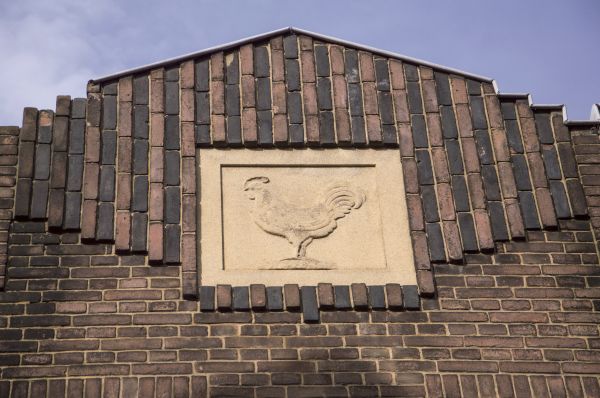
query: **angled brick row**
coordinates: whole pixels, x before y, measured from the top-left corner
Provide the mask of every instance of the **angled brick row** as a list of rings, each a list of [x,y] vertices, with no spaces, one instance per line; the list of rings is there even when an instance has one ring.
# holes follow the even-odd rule
[[[8,264],[8,252],[9,228],[14,215],[15,201],[15,197],[16,193],[15,188],[17,177],[18,149],[20,128],[11,126],[1,126],[0,129],[0,290],[4,289],[5,283],[6,268]]]
[[[162,264],[164,256],[164,248],[163,244],[164,230],[164,161],[165,126],[164,105],[164,68],[152,70],[150,76],[150,102],[149,106],[150,114],[150,145],[149,168],[149,203],[148,214],[149,218],[148,241],[148,262]]]
[[[132,174],[133,152],[134,109],[133,100],[133,78],[130,76],[119,79],[118,88],[119,93],[118,102],[118,116],[117,131],[116,154],[116,190],[115,237],[115,250],[118,252],[124,252],[129,251],[131,243],[131,211],[133,178]]]
[[[20,218],[25,219],[30,217],[30,208],[35,159],[35,147],[37,139],[38,113],[37,108],[24,108],[23,115],[23,121],[21,130],[19,143],[18,176],[16,192],[16,199],[14,212],[15,218]]]
[[[58,96],[56,103],[56,110],[54,118],[54,128],[51,147],[52,153],[52,164],[50,172],[50,187],[48,199],[48,209],[47,213],[48,221],[48,229],[53,230],[62,229],[64,217],[65,194],[67,183],[67,169],[69,130],[69,120],[71,105],[71,98],[68,96]]]
[[[83,218],[81,228],[81,236],[82,240],[92,240],[96,238],[96,232],[98,208],[98,200],[100,189],[100,164],[102,153],[101,149],[102,141],[102,136],[100,131],[102,98],[99,86],[88,87],[87,109],[86,120],[87,127],[85,135],[85,143],[83,195]]]

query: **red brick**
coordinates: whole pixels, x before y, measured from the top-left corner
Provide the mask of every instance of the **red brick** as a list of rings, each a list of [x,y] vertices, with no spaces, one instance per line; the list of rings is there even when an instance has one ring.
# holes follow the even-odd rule
[[[284,62],[283,51],[279,50],[271,49],[271,74],[273,82],[279,82],[283,81],[285,77],[284,68]]]
[[[117,211],[116,218],[115,246],[115,250],[120,250],[122,251],[129,250],[130,241],[131,217],[129,211]]]
[[[409,123],[410,119],[406,94],[405,90],[394,90],[392,94],[396,115],[396,122]]]
[[[409,124],[400,124],[398,127],[399,138],[400,152],[403,157],[410,157],[414,156],[414,147],[411,128]]]
[[[555,213],[551,195],[547,188],[537,188],[536,191],[536,197],[540,216],[542,223],[543,227],[555,227],[557,224],[556,214]]]
[[[436,182],[441,183],[448,183],[450,180],[450,178],[445,150],[440,147],[438,148],[433,148],[431,154],[432,154],[433,166],[436,179]],[[439,185],[438,190],[439,192]]]
[[[436,92],[435,82],[432,80],[423,80],[422,83],[423,96],[425,111],[428,112],[439,112]]]
[[[366,82],[362,84],[363,92],[363,97],[364,111],[366,115],[377,115],[379,111],[378,108],[376,87],[374,82]]]
[[[301,65],[302,83],[314,83],[316,78],[315,77],[315,66],[313,54],[312,49],[312,45],[310,51],[301,51],[300,56]]]
[[[425,229],[421,199],[419,195],[409,194],[406,199],[407,199],[407,203],[409,218],[409,222],[411,230],[422,231]]]
[[[506,132],[502,127],[497,129],[491,129],[491,135],[496,161],[501,162],[506,162],[510,161],[510,151],[508,147],[507,140]]]
[[[330,59],[332,72],[333,75],[341,75],[345,73],[344,58],[343,47],[336,45],[331,45],[329,48]]]
[[[328,283],[318,283],[318,298],[319,304],[321,308],[332,308],[334,304],[334,295],[333,288],[332,284]]]
[[[351,142],[350,127],[350,120],[348,112],[346,109],[335,109],[335,125],[337,135],[338,143],[341,145],[349,144]]]
[[[462,139],[461,138],[461,142],[463,154],[465,169],[466,173],[478,173],[480,170],[479,158],[475,141],[472,137],[467,137]]]
[[[193,122],[195,115],[195,97],[193,89],[182,89],[180,92],[180,120],[183,122]]]
[[[212,138],[215,143],[226,143],[226,130],[225,117],[222,115],[213,115],[211,118],[211,134]]]
[[[454,221],[443,221],[443,230],[449,257],[453,261],[462,260],[463,257],[462,252],[462,247],[457,223]]]
[[[520,118],[520,122],[523,140],[525,152],[529,153],[532,152],[539,152],[540,149],[539,142],[536,131],[534,119],[530,118]]]
[[[267,303],[266,293],[265,286],[261,284],[254,284],[250,286],[251,307],[256,310],[260,310],[265,308]]]
[[[255,107],[255,81],[253,75],[243,75],[241,79],[242,103],[243,108],[251,107]]]
[[[225,111],[225,90],[224,83],[221,79],[217,81],[211,81],[211,113],[214,115],[223,115]]]
[[[286,88],[285,83],[281,82],[273,82],[272,87],[272,98],[273,102],[272,106],[274,114],[282,114],[286,113]]]
[[[242,75],[253,75],[253,44],[246,44],[240,47],[240,67]]]
[[[470,112],[469,108],[467,104],[457,104],[456,107],[456,115],[458,128],[460,137],[473,137],[473,130]]]
[[[314,83],[308,83],[303,86],[303,93],[304,111],[306,115],[316,115],[318,111],[317,103],[317,99],[316,86]]]
[[[181,63],[180,68],[180,87],[183,89],[194,89],[194,60],[189,60]]]
[[[403,66],[401,61],[393,59],[389,60],[389,66],[392,86],[394,90],[405,90],[405,83]]]
[[[437,184],[438,204],[441,218],[445,221],[452,220],[456,220],[456,215],[454,207],[454,201],[450,184],[445,182]],[[460,244],[460,238],[458,242]]]
[[[373,59],[372,54],[360,51],[359,54],[359,59],[361,79],[364,82],[375,82],[375,71],[373,63]]]
[[[210,60],[211,80],[215,81],[218,80],[222,81],[224,77],[224,52],[217,52],[212,54]]]
[[[440,117],[438,113],[429,113],[426,115],[427,119],[427,126],[429,141],[430,146],[435,147],[441,147],[444,145],[441,126],[441,122]]]
[[[450,81],[452,92],[453,102],[457,104],[468,104],[468,97],[464,78],[453,75],[450,76]]]
[[[367,115],[367,135],[370,143],[375,144],[381,143],[382,139],[382,134],[381,129],[380,120],[379,116],[375,115]]]
[[[344,108],[344,109],[348,108],[347,97],[347,89],[345,77],[342,75],[334,75],[332,79],[334,107],[337,108]]]
[[[81,221],[81,233],[82,239],[91,239],[95,237],[96,222],[96,218],[97,204],[95,200],[85,200],[83,204],[82,210],[85,215]]]
[[[95,127],[89,127],[86,129],[85,144],[85,162],[100,162],[100,132],[99,128]]]
[[[243,109],[242,116],[242,131],[243,135],[244,143],[248,145],[251,144],[256,143],[257,139],[257,131],[256,112],[254,108],[250,109]]]
[[[119,137],[131,137],[132,133],[132,106],[131,102],[119,102],[118,109],[118,124],[117,128]]]

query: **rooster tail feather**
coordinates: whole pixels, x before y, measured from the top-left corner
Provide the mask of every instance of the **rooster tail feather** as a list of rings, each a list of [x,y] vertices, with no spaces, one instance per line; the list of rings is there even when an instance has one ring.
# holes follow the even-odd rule
[[[324,198],[324,203],[327,209],[328,209],[335,219],[342,218],[354,208],[360,208],[366,199],[364,191],[358,188],[344,184],[335,184],[326,191]]]

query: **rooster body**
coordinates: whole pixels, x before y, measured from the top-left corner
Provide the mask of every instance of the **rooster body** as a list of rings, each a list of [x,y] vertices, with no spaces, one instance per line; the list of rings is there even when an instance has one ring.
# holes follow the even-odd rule
[[[295,249],[295,258],[304,258],[306,254],[306,247],[315,239],[326,237],[337,228],[337,220],[344,217],[354,209],[359,209],[365,200],[365,193],[361,190],[343,183],[336,183],[325,190],[318,200],[309,207],[301,207],[286,202],[276,197],[268,188],[269,179],[265,177],[254,177],[247,180],[244,185],[244,191],[248,192],[249,199],[254,200],[254,206],[250,211],[255,223],[266,232],[278,236],[284,237]]]

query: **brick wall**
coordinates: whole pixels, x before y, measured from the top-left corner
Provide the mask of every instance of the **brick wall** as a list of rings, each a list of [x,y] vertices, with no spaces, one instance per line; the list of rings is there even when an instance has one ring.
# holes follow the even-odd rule
[[[59,96],[55,111],[25,108],[22,128],[0,128],[0,268],[4,290],[0,295],[0,395],[17,397],[212,396],[600,396],[599,266],[597,250],[600,199],[598,123],[564,125],[560,107],[530,105],[525,96],[497,95],[489,83],[293,32],[258,42],[247,43],[178,63],[90,84],[86,100]],[[316,286],[198,286],[201,267],[196,260],[196,146],[226,147],[230,150],[243,147],[374,147],[398,152],[402,159],[418,286],[333,286],[325,282]]]

